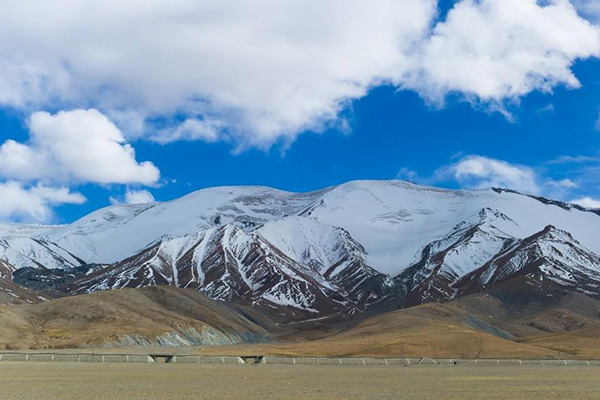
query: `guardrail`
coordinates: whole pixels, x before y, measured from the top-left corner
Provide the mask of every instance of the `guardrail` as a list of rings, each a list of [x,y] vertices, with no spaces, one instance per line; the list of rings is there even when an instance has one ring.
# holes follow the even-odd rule
[[[75,354],[53,353],[0,353],[0,362],[74,362],[119,363],[173,363],[226,364],[279,364],[302,365],[361,365],[365,366],[374,365],[402,366],[419,365],[528,365],[585,366],[600,366],[600,360],[566,359],[562,360],[556,359],[446,359],[424,358],[360,358],[354,357],[350,358],[334,357],[289,357],[267,356],[218,356],[149,354],[145,355],[135,354]]]

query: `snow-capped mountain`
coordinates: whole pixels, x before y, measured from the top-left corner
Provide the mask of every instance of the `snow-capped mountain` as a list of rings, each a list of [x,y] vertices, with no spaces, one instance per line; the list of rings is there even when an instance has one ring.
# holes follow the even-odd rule
[[[73,282],[69,287],[69,292],[82,293],[126,287],[141,287],[153,285],[168,284],[181,287],[198,289],[213,299],[256,305],[262,303],[271,306],[290,306],[300,311],[317,312],[317,308],[322,311],[336,312],[348,302],[331,284],[315,271],[289,258],[258,235],[245,232],[232,224],[209,229],[200,234],[187,238],[170,239],[157,244],[138,254],[97,273]]]
[[[447,235],[425,246],[419,261],[397,276],[396,280],[405,285],[408,293],[405,303],[409,305],[421,304],[425,302],[450,300],[455,297],[457,290],[454,285],[459,279],[480,267],[490,260],[502,250],[516,241],[514,237],[504,232],[517,225],[512,219],[501,213],[485,207],[469,221],[461,222]]]
[[[461,286],[480,269],[551,225],[572,235],[589,254],[600,254],[600,213],[577,206],[500,189],[478,190],[448,190],[421,186],[402,181],[357,181],[309,193],[293,193],[262,187],[223,187],[201,190],[170,202],[139,205],[116,205],[99,210],[69,225],[59,226],[0,225],[0,272],[8,276],[22,268],[38,268],[40,276],[55,271],[78,271],[63,287],[66,292],[75,293],[163,284],[198,289],[212,298],[268,307],[302,315],[337,312],[352,313],[369,309],[447,300],[467,292]],[[561,270],[576,269],[585,275],[595,273],[591,256],[577,261],[572,257],[555,258]],[[488,288],[490,283],[484,283],[477,290]]]
[[[50,241],[82,257],[89,263],[106,264],[120,261],[147,248],[152,244],[167,239],[192,235],[212,228],[229,224],[239,227],[247,231],[252,231],[270,221],[274,221],[289,215],[298,215],[319,197],[319,193],[297,194],[261,187],[221,187],[201,190],[170,202],[139,205],[116,205],[99,210],[69,225],[59,227],[43,235]]]
[[[85,264],[85,262],[59,246],[42,238],[36,238],[8,236],[0,239],[0,259],[18,268],[32,268],[55,269],[73,268]]]
[[[534,198],[509,191],[491,190],[447,190],[421,186],[401,181],[357,181],[310,193],[291,193],[263,187],[224,187],[201,190],[170,202],[141,205],[116,205],[99,210],[71,224],[53,229],[39,235],[90,263],[105,264],[120,261],[148,247],[159,240],[193,234],[217,226],[232,224],[250,233],[268,222],[277,221],[288,216],[308,218],[326,225],[343,228],[364,247],[368,255],[368,263],[378,271],[395,276],[411,265],[424,246],[447,233],[455,226],[487,207],[507,215],[518,223],[507,234],[523,238],[541,230],[549,224],[570,232],[592,251],[600,252],[600,242],[594,238],[600,216],[573,206],[546,204]]]
[[[365,304],[378,303],[395,294],[397,289],[392,278],[370,267],[367,261],[368,255],[363,246],[359,243],[344,229],[323,224],[309,218],[295,216],[286,218],[266,224],[258,230],[257,234],[264,238],[290,258],[316,272],[343,292],[345,296],[357,304]]]
[[[162,241],[130,258],[70,283],[66,288],[68,292],[77,294],[128,287],[141,287],[153,285],[170,285],[197,289],[214,299],[275,308],[283,306],[293,308],[292,314],[324,312],[333,313],[344,310],[349,312],[356,308],[362,309],[392,295],[395,284],[391,278],[376,271],[364,264],[364,250],[347,233],[338,228],[328,228],[334,235],[329,242],[304,241],[295,229],[284,234],[274,226],[268,226],[267,232],[261,232],[262,228],[251,234],[234,225],[228,224],[223,226],[208,229],[199,234]],[[285,239],[295,239],[297,247],[284,246],[285,252],[267,239],[276,232],[280,235],[271,237],[285,243]],[[303,221],[306,225],[326,230],[315,222]],[[316,251],[319,255],[312,256],[310,251]]]
[[[460,289],[460,294],[474,293],[518,277],[522,277],[532,282],[547,280],[566,290],[576,291],[597,297],[600,292],[600,258],[582,245],[569,233],[549,225],[539,232],[508,247],[501,252],[481,267],[463,277],[457,285]]]

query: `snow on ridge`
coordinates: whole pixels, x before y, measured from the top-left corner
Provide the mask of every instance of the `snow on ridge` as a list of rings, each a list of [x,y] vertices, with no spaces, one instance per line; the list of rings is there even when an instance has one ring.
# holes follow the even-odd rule
[[[340,186],[322,196],[322,203],[312,211],[311,216],[322,223],[342,227],[367,249],[369,265],[381,272],[396,275],[418,260],[423,247],[450,231],[458,223],[468,220],[475,214],[486,207],[496,210],[513,220],[516,224],[503,224],[501,228],[506,234],[519,238],[524,238],[539,231],[550,223],[570,232],[592,250],[600,254],[600,242],[593,240],[600,226],[600,217],[595,214],[574,209],[567,210],[552,204],[545,204],[534,198],[511,192],[498,192],[492,189],[472,191],[433,190],[405,183]]]
[[[344,238],[340,228],[322,224],[312,219],[296,216],[292,216],[268,223],[258,229],[256,233],[275,246],[289,257],[300,263],[307,264],[322,273],[341,258],[339,246],[344,246]]]
[[[579,275],[585,275],[587,279],[600,280],[600,257],[583,246],[568,232],[556,228],[549,224],[541,231],[527,238],[517,241],[500,253],[474,273],[478,281],[485,285],[505,279],[521,271],[526,267],[540,263],[539,270],[546,276],[561,279],[563,283],[573,280],[568,276]]]
[[[330,255],[322,252],[330,238],[324,233],[339,228],[344,230],[365,249],[367,264],[380,272],[394,276],[400,273],[417,260],[423,247],[449,232],[456,225],[468,220],[480,210],[487,208],[497,211],[516,223],[512,224],[499,222],[496,227],[512,237],[524,238],[551,224],[569,232],[591,250],[600,254],[600,243],[595,238],[600,227],[600,215],[573,208],[569,210],[518,193],[488,189],[482,190],[455,190],[421,186],[405,181],[354,181],[307,193],[295,193],[257,186],[228,186],[204,189],[168,202],[139,205],[116,205],[99,210],[71,224],[57,227],[32,228],[22,236],[41,238],[54,243],[87,262],[96,263],[112,263],[126,258],[166,237],[174,238],[197,234],[228,224],[234,225],[248,232],[259,231],[268,237],[269,226],[282,221],[295,221],[291,218],[302,216],[300,230],[305,229],[310,220],[322,225],[325,244],[310,250],[317,260],[326,260]],[[301,243],[283,243],[279,240],[283,252],[291,256],[294,248],[305,246]],[[296,240],[292,235],[284,240],[292,242]],[[277,229],[284,229],[284,222]],[[302,257],[296,253],[293,258]]]
[[[83,263],[67,251],[53,243],[33,238],[18,236],[9,236],[0,238],[0,259],[18,268],[37,268],[41,267],[51,269],[70,268],[79,266]]]

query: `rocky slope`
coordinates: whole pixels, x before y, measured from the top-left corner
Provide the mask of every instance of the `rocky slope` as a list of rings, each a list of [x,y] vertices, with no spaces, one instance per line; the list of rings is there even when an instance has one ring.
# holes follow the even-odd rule
[[[492,224],[489,219],[483,219],[480,223],[473,225],[462,225],[446,237],[425,247],[421,260],[401,274],[395,279],[407,287],[408,295],[403,306],[452,300],[468,294],[490,291],[510,291],[509,287],[514,287],[522,295],[526,292],[548,302],[554,293],[578,292],[600,299],[600,258],[582,245],[567,232],[558,229],[550,225],[526,239],[518,239],[509,236]],[[501,216],[504,221],[508,221],[505,216]]]
[[[582,245],[567,232],[550,225],[541,231],[508,247],[478,269],[464,276],[456,286],[460,288],[459,295],[478,292],[495,287],[501,284],[511,282],[515,286],[519,280],[523,284],[530,287],[530,291],[538,295],[551,296],[552,287],[559,288],[564,291],[573,291],[599,298],[600,278],[600,258]]]
[[[59,296],[59,294],[54,292],[38,292],[22,286],[14,282],[7,279],[0,278],[0,305],[7,304],[31,304],[43,302]]]
[[[405,286],[409,294],[406,299],[404,305],[414,305],[434,301],[445,301],[455,298],[459,289],[456,284],[458,280],[483,265],[508,246],[518,240],[501,230],[507,225],[517,225],[514,221],[505,215],[489,208],[484,208],[469,221],[461,222],[447,235],[425,246],[422,252],[421,259],[398,276],[396,280]]]

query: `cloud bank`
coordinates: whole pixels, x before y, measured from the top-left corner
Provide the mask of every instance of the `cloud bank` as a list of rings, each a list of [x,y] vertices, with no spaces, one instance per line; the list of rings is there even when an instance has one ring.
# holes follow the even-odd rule
[[[348,106],[378,85],[391,85],[401,90],[413,90],[433,105],[442,106],[449,95],[508,114],[511,105],[532,91],[551,92],[557,85],[576,89],[580,84],[571,68],[577,60],[600,56],[600,28],[593,24],[598,2],[586,0],[461,0],[441,20],[436,0],[283,0],[279,1],[207,0],[64,0],[53,2],[42,0],[4,0],[0,4],[0,108],[12,108],[28,117],[29,141],[6,140],[0,147],[0,176],[12,191],[26,197],[35,192],[42,204],[33,215],[46,219],[44,208],[60,202],[39,194],[42,187],[64,193],[64,187],[88,183],[136,185],[155,185],[161,173],[151,161],[138,161],[131,141],[142,138],[162,143],[184,140],[228,141],[239,151],[249,147],[268,148],[278,143],[290,144],[303,131],[320,131],[333,126],[347,126],[341,115]],[[471,157],[452,167],[457,179],[469,186],[511,186],[533,194],[542,191],[531,169],[491,159]],[[149,201],[151,193],[138,190],[128,201]]]
[[[102,0],[48,2],[43,0],[7,0],[0,3],[0,105],[32,110],[63,108],[97,108],[110,117],[132,137],[141,135],[163,142],[178,140],[230,140],[238,146],[268,147],[280,140],[291,141],[304,130],[321,130],[339,121],[339,113],[348,103],[365,95],[374,86],[385,84],[413,90],[429,100],[440,102],[450,93],[460,93],[471,101],[500,103],[517,98],[535,90],[549,91],[558,84],[573,88],[580,85],[570,69],[575,60],[600,55],[600,30],[579,15],[568,0],[465,0],[458,2],[443,21],[439,21],[436,0],[305,0],[259,1],[225,0],[217,2],[205,0]],[[152,122],[156,117],[172,121],[168,129],[154,127]]]

